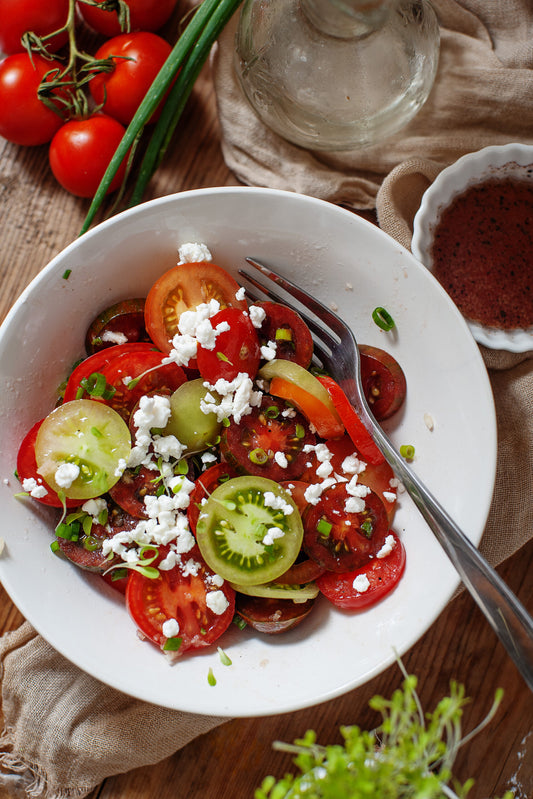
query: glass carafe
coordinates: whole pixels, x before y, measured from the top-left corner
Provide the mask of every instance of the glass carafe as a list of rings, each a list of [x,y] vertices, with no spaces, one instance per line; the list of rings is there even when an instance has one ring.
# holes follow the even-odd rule
[[[246,97],[263,122],[282,137],[307,149],[339,151],[375,144],[399,130],[412,119],[428,97],[436,74],[439,50],[439,28],[435,12],[428,0],[246,0],[241,11],[236,38],[235,67]]]

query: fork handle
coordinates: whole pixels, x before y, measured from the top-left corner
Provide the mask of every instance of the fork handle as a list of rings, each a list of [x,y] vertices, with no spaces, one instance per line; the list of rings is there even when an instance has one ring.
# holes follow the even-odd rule
[[[487,562],[404,460],[378,425],[372,420],[374,438],[389,463],[402,482],[423,517],[457,570],[463,582],[511,657],[529,687],[533,692],[533,620],[524,607],[493,568]]]

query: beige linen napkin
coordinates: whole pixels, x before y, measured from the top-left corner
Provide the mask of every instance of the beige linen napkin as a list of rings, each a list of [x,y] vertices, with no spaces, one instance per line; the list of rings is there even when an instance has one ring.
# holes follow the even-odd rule
[[[441,168],[466,152],[486,145],[511,141],[533,143],[533,6],[526,0],[502,0],[488,4],[485,0],[434,0],[442,28],[442,49],[436,84],[425,107],[410,125],[383,145],[343,154],[313,154],[288,144],[264,127],[246,104],[232,73],[234,19],[222,36],[213,61],[225,161],[243,183],[293,190],[359,209],[378,208],[380,226],[409,247],[412,219],[424,190]],[[13,796],[58,799],[84,796],[107,776],[161,760],[225,719],[197,716],[160,708],[129,698],[104,685],[66,661],[27,624],[0,639],[4,731],[0,741],[0,782]],[[530,357],[483,351],[496,397],[499,437],[499,461],[495,497],[482,547],[492,563],[500,562],[531,536],[533,484],[533,378]]]

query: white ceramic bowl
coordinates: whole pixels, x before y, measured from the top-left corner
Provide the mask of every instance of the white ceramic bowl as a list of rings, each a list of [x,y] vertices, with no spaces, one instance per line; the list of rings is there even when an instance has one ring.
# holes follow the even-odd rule
[[[439,615],[459,583],[455,572],[407,495],[401,495],[395,526],[408,551],[406,573],[394,593],[366,613],[354,614],[337,611],[323,599],[301,626],[286,634],[270,637],[232,627],[220,642],[233,664],[224,667],[215,649],[182,658],[172,667],[152,644],[140,641],[118,595],[98,578],[75,568],[50,552],[55,515],[32,501],[14,497],[19,488],[13,473],[18,446],[27,429],[53,407],[56,388],[73,362],[83,354],[85,329],[96,313],[121,298],[144,295],[156,277],[176,262],[178,245],[191,241],[205,242],[217,263],[235,274],[246,256],[257,257],[288,274],[328,303],[334,303],[362,342],[387,348],[401,363],[407,376],[408,396],[404,410],[386,426],[396,444],[415,444],[415,468],[476,545],[480,540],[490,505],[496,466],[496,425],[490,385],[479,351],[461,315],[431,274],[413,256],[376,227],[347,211],[322,201],[286,192],[242,187],[192,191],[158,199],[114,217],[79,238],[48,264],[17,301],[0,330],[0,420],[3,438],[0,456],[0,514],[5,548],[0,560],[0,579],[22,613],[58,651],[103,682],[149,702],[186,711],[227,716],[261,716],[306,707],[340,695],[378,674],[412,646]],[[387,308],[397,323],[396,335],[382,332],[370,318],[376,305]],[[432,432],[423,421],[426,412],[436,421]],[[208,668],[213,668],[217,686],[208,685]]]
[[[444,209],[449,206],[455,197],[463,192],[470,186],[491,178],[518,177],[522,179],[532,179],[533,162],[533,146],[512,143],[504,145],[490,146],[476,152],[466,154],[441,172],[424,194],[418,211],[415,216],[411,251],[431,271],[433,267],[431,253],[434,233]],[[481,344],[493,349],[501,349],[513,352],[521,352],[533,349],[533,326],[526,329],[513,329],[507,330],[487,326],[471,320],[466,320],[475,339]]]

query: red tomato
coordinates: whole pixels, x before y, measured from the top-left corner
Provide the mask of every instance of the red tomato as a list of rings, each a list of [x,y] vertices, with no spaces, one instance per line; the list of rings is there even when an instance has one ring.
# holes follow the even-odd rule
[[[58,61],[47,60],[36,54],[32,55],[32,61],[26,52],[8,56],[0,62],[0,135],[16,144],[26,146],[40,145],[50,141],[63,124],[63,119],[59,114],[49,108],[39,99],[37,91],[46,73],[56,69],[61,70],[62,66]]]
[[[102,311],[92,322],[87,331],[85,341],[86,351],[90,354],[116,345],[117,341],[113,337],[126,339],[127,343],[145,342],[149,340],[144,325],[144,298],[136,298],[120,301]]]
[[[325,572],[325,567],[320,565],[316,562],[309,558],[307,558],[296,563],[277,579],[277,583],[285,585],[303,585],[316,580],[319,576]]]
[[[382,349],[365,345],[360,345],[361,363],[361,373],[364,393],[375,417],[379,421],[386,419],[396,413],[403,404],[406,396],[406,379],[403,371],[397,361],[388,353]]]
[[[117,483],[109,489],[109,493],[111,497],[118,506],[137,519],[147,519],[144,496],[154,496],[159,493],[160,485],[160,473],[142,466],[139,470],[126,469]]]
[[[406,556],[404,546],[396,534],[391,531],[390,535],[394,536],[395,544],[390,554],[382,558],[374,558],[366,565],[354,571],[336,574],[328,572],[317,578],[316,582],[322,594],[336,606],[345,609],[359,610],[369,607],[383,598],[395,588],[405,569]],[[357,590],[353,584],[356,577],[365,574],[370,586],[363,592]]]
[[[303,602],[296,602],[286,599],[278,599],[263,597],[259,597],[237,594],[236,609],[237,613],[246,623],[250,627],[259,632],[267,634],[279,634],[292,629],[303,621],[310,614],[316,599],[309,599]]]
[[[305,467],[308,457],[305,447],[316,443],[315,436],[311,433],[304,417],[298,413],[291,417],[282,415],[288,407],[283,401],[265,394],[262,399],[261,405],[242,417],[239,423],[231,422],[228,427],[223,428],[220,445],[221,456],[240,473],[264,477],[278,482],[291,479],[298,479]],[[280,462],[280,456],[284,456],[286,463]]]
[[[212,582],[213,572],[195,555],[199,566],[197,574],[184,574],[178,565],[168,571],[160,571],[159,577],[153,580],[134,571],[130,576],[126,591],[126,604],[133,619],[142,633],[150,640],[163,649],[168,639],[163,633],[163,625],[166,620],[175,619],[179,625],[178,637],[182,640],[176,653],[180,655],[186,651],[210,645],[219,638],[232,622],[235,608],[235,592],[226,581],[219,589]],[[217,614],[207,605],[207,594],[218,590],[222,591],[227,601],[227,606],[223,613]],[[154,567],[167,554],[168,549],[160,546],[158,559],[153,563]]]
[[[252,379],[256,376],[260,361],[260,348],[258,335],[248,315],[239,309],[235,308],[225,308],[217,313],[210,319],[213,330],[219,325],[230,327],[217,335],[214,348],[208,349],[202,345],[198,345],[197,358],[197,366],[201,376],[207,381],[214,385],[218,379],[224,379],[231,382],[239,373],[247,373]]]
[[[229,479],[237,476],[237,472],[227,463],[219,463],[212,466],[198,476],[195,482],[195,487],[191,493],[187,513],[190,529],[195,535],[198,518],[200,513],[202,501],[208,498],[214,489]]]
[[[273,377],[270,386],[270,392],[274,395],[285,399],[296,406],[313,425],[320,436],[327,439],[340,437],[344,434],[345,428],[339,417],[334,415],[330,409],[319,399],[309,392],[291,381],[280,377]]]
[[[82,361],[72,372],[68,379],[63,399],[64,403],[75,399],[88,398],[92,396],[84,389],[83,382],[92,375],[100,373],[104,366],[108,364],[112,359],[124,353],[143,352],[149,352],[155,350],[152,344],[145,342],[140,342],[136,343],[129,343],[113,346],[97,352]]]
[[[34,479],[38,483],[43,485],[47,490],[47,494],[42,497],[35,498],[41,503],[52,507],[62,507],[63,504],[56,492],[46,484],[37,471],[37,465],[35,455],[35,443],[38,431],[41,425],[43,420],[40,420],[31,428],[24,438],[19,448],[17,459],[17,475],[21,483],[26,479]],[[67,499],[66,502],[67,507],[74,507],[81,504],[84,500],[77,500]]]
[[[361,420],[342,389],[332,378],[325,376],[318,376],[318,380],[325,386],[345,427],[347,432],[360,454],[362,459],[372,464],[378,464],[385,460],[383,453],[378,448],[369,432]]]
[[[108,40],[96,51],[95,58],[101,60],[113,57],[114,68],[109,72],[99,72],[90,81],[89,88],[93,98],[103,112],[113,117],[126,126],[129,124],[151,85],[171,51],[171,46],[167,41],[153,33],[143,31],[123,34]],[[149,121],[154,123],[159,116],[164,99]]]
[[[118,412],[128,422],[130,415],[142,396],[156,392],[170,395],[187,380],[182,369],[174,363],[162,364],[164,354],[151,349],[147,352],[124,353],[112,359],[100,370],[106,381],[114,392],[111,398],[101,400]],[[131,389],[128,384],[130,380],[138,378],[138,382]]]
[[[177,0],[125,0],[129,8],[130,31],[142,30],[147,31],[155,31],[162,27],[169,19],[176,5]],[[97,7],[104,4],[104,0],[100,0],[95,6],[80,2],[78,8],[85,22],[98,32],[108,37],[115,36],[122,32],[117,11],[107,11]]]
[[[15,0],[0,0],[0,52],[7,54],[20,53],[23,49],[21,45],[21,37],[26,31],[31,31],[40,37],[47,36],[65,25],[68,16],[69,6],[69,0]],[[52,52],[58,49],[67,41],[69,35],[65,32],[61,35],[47,40],[46,45],[48,50]]]
[[[103,554],[103,542],[122,532],[131,532],[138,523],[138,519],[132,516],[113,504],[108,502],[108,516],[106,524],[102,525],[96,522],[92,523],[90,533],[86,534],[81,527],[76,540],[58,537],[58,541],[61,552],[70,562],[82,569],[102,574],[110,567],[122,563],[116,555],[110,560],[108,556]]]
[[[206,262],[180,264],[167,271],[154,283],[147,296],[145,308],[145,316],[146,328],[152,340],[161,351],[170,352],[172,339],[178,331],[179,318],[184,311],[195,310],[197,306],[212,299],[218,300],[222,309],[229,306],[247,310],[246,300],[237,300],[235,296],[240,287],[236,281],[222,268],[214,264]]]
[[[371,492],[364,498],[364,509],[360,512],[352,512],[345,509],[346,502],[349,498],[345,483],[337,483],[325,491],[317,504],[309,507],[304,516],[304,533],[303,548],[309,557],[329,571],[338,572],[349,571],[363,566],[381,548],[388,529],[387,515],[383,504],[377,495]]]
[[[49,163],[55,177],[65,190],[76,196],[85,197],[93,197],[125,132],[125,128],[116,120],[109,116],[97,113],[85,119],[73,119],[64,124],[53,137],[49,151]],[[119,168],[110,186],[108,191],[116,190],[121,184],[125,175],[127,158],[125,158]]]
[[[276,345],[276,358],[292,361],[307,369],[310,365],[313,353],[313,340],[309,328],[297,312],[279,303],[267,301],[254,303],[264,309],[266,316],[259,330],[261,346],[273,341]]]

